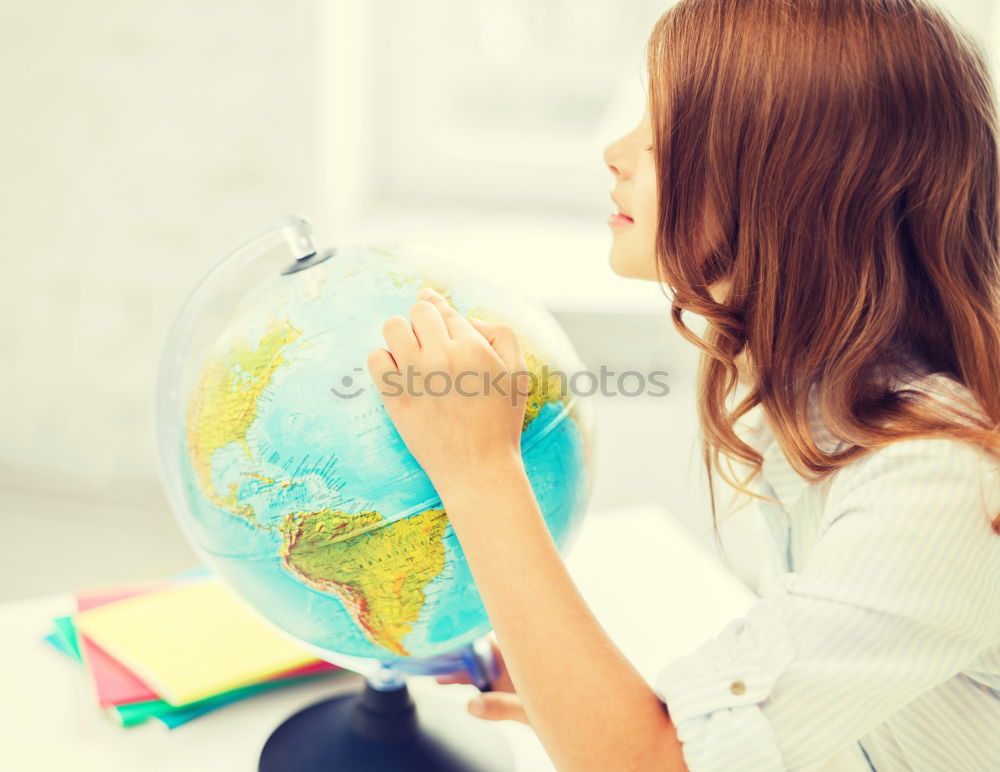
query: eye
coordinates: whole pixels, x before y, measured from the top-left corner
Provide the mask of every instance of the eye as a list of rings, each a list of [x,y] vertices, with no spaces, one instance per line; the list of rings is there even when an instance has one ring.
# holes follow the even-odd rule
[[[651,145],[645,148],[647,151],[651,151],[653,150],[653,146]]]

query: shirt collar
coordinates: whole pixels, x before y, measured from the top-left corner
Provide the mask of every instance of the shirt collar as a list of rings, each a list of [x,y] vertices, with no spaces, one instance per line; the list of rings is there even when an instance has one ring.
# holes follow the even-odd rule
[[[812,483],[798,473],[790,463],[771,429],[769,422],[765,419],[762,406],[758,405],[747,415],[748,419],[753,413],[750,432],[746,439],[763,457],[761,476],[770,485],[780,502],[787,508],[795,504]],[[843,449],[847,443],[835,438],[825,427],[820,418],[813,388],[809,401],[809,420],[813,435],[819,448],[825,452],[831,453]]]

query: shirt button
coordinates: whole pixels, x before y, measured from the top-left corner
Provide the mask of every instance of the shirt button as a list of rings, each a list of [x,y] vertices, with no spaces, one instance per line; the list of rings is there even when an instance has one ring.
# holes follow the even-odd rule
[[[735,695],[740,695],[744,694],[746,690],[746,686],[743,680],[738,679],[731,682],[730,687],[730,691]]]

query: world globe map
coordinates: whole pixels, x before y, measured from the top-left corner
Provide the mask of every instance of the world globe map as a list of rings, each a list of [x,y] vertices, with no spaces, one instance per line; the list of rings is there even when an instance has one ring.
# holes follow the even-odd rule
[[[432,248],[392,242],[357,242],[339,246],[329,257],[301,272],[275,271],[242,296],[212,339],[204,342],[189,385],[181,389],[177,418],[184,426],[162,452],[176,454],[173,480],[184,501],[177,514],[204,559],[238,596],[270,622],[330,658],[362,658],[383,661],[430,658],[454,651],[492,628],[461,547],[435,489],[399,436],[364,365],[368,351],[385,344],[380,330],[386,317],[408,313],[420,287],[432,286],[463,315],[510,324],[518,334],[533,379],[522,425],[521,448],[526,471],[551,536],[561,551],[569,548],[581,524],[592,484],[590,407],[570,393],[566,378],[583,367],[562,329],[540,304],[442,257]]]

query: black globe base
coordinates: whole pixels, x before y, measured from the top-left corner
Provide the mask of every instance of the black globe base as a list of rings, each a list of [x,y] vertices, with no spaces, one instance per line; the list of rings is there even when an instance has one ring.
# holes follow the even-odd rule
[[[416,705],[405,685],[390,691],[379,691],[366,683],[363,693],[343,695],[316,703],[291,716],[276,728],[264,745],[259,762],[259,772],[377,772],[511,772],[514,768],[512,752],[495,725],[466,715],[455,715],[454,703],[429,694],[421,695]]]

